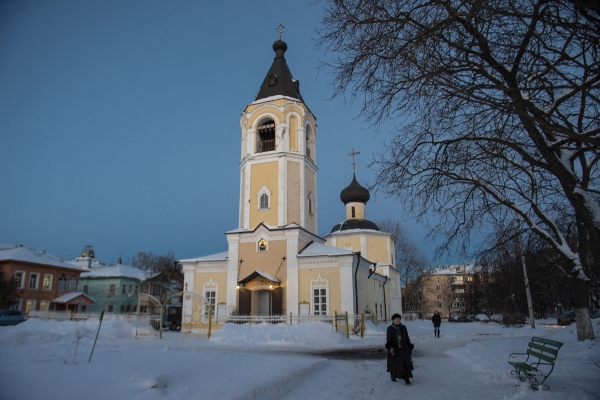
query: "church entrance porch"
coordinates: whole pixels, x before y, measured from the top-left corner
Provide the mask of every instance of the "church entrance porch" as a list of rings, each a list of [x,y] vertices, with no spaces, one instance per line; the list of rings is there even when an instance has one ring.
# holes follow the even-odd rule
[[[257,270],[239,281],[237,289],[238,293],[238,315],[253,315],[262,316],[281,315],[283,312],[283,300],[281,282],[277,279],[261,271]]]

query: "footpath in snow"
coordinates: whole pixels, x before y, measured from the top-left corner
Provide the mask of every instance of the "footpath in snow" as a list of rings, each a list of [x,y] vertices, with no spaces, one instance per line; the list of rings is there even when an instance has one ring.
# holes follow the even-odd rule
[[[89,400],[122,399],[354,399],[407,397],[413,399],[479,399],[483,397],[490,399],[600,399],[600,353],[599,340],[580,342],[576,340],[575,325],[560,328],[551,321],[538,321],[538,328],[505,328],[494,323],[442,323],[441,338],[434,338],[431,321],[409,321],[405,323],[415,347],[413,354],[415,368],[412,386],[391,382],[386,371],[384,346],[386,324],[368,325],[365,339],[353,337],[348,339],[334,331],[330,325],[320,323],[240,325],[228,324],[208,340],[166,331],[162,339],[135,340],[135,327],[123,321],[104,321],[91,363],[88,362],[98,321],[62,322],[31,319],[17,326],[0,327],[0,400],[41,399]],[[532,391],[526,383],[517,388],[518,380],[510,374],[508,355],[513,352],[524,352],[531,336],[540,336],[563,342],[554,371],[547,381],[551,391]],[[600,321],[594,320],[596,336],[600,337]],[[82,337],[75,354],[77,337]]]

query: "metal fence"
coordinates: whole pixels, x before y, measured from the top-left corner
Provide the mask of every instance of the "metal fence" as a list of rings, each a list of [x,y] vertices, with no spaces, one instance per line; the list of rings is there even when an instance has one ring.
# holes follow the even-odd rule
[[[186,334],[196,334],[205,335],[217,331],[227,323],[242,324],[260,324],[264,323],[293,325],[303,323],[316,322],[333,325],[336,331],[340,332],[349,338],[350,334],[365,337],[365,321],[371,321],[376,325],[382,322],[374,315],[356,315],[336,312],[335,315],[312,316],[288,315],[273,315],[269,316],[247,315],[216,316],[214,319],[210,318],[192,323],[182,321],[181,333]],[[136,325],[136,337],[143,338],[159,338],[160,314],[156,313],[125,313],[121,314],[105,313],[103,317],[104,321],[111,320],[122,320]],[[60,321],[72,321],[99,320],[101,313],[73,313],[69,311],[31,311],[28,316],[32,318]]]

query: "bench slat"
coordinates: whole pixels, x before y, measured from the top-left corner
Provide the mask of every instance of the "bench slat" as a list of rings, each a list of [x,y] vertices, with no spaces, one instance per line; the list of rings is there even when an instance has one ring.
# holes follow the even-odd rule
[[[562,346],[564,344],[561,342],[551,340],[539,337],[532,337],[531,342],[537,342],[542,343],[556,347],[558,351]]]
[[[558,349],[554,349],[543,345],[540,345],[532,342],[528,344],[530,348],[539,350],[542,352],[544,352],[549,353],[554,355],[554,357],[555,359],[558,353]]]
[[[526,352],[530,355],[536,357],[549,363],[554,364],[556,359],[556,357],[552,357],[548,355],[543,354],[530,349]]]

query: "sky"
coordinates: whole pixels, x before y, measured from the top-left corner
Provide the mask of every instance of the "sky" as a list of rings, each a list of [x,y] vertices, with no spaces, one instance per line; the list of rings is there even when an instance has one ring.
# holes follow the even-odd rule
[[[20,244],[73,260],[88,243],[94,246],[97,259],[109,263],[129,260],[138,252],[173,253],[177,259],[197,257],[228,250],[224,232],[238,228],[240,141],[240,115],[245,106],[252,102],[274,58],[272,43],[278,39],[277,25],[284,24],[283,40],[289,45],[285,57],[295,79],[299,80],[302,97],[317,118],[318,210],[319,235],[325,235],[346,216],[338,194],[352,181],[351,150],[357,150],[356,178],[365,186],[374,182],[374,172],[367,167],[372,160],[384,151],[392,126],[387,123],[378,134],[359,114],[360,104],[350,104],[339,98],[332,99],[330,72],[317,68],[329,55],[314,46],[323,4],[312,0],[289,2],[267,0],[258,2],[238,1],[215,2],[150,0],[146,1],[4,0],[0,6],[0,243]],[[405,223],[414,241],[431,257],[436,243],[424,240],[428,229],[392,198],[373,192],[366,209],[366,219],[377,221],[389,218]]]
[[[365,339],[353,335],[348,339],[325,323],[269,324],[227,324],[208,339],[178,332],[164,331],[162,339],[135,340],[136,325],[113,314],[107,314],[99,330],[97,318],[80,322],[31,319],[16,326],[0,327],[0,399],[59,399],[63,400],[130,399],[146,400],[155,399],[261,399],[384,399],[407,398],[416,400],[443,399],[500,399],[591,400],[600,398],[597,367],[600,363],[598,340],[577,342],[574,324],[561,328],[551,320],[538,320],[534,331],[527,326],[520,328],[506,328],[494,323],[442,323],[440,338],[433,338],[432,321],[405,321],[409,336],[415,347],[412,355],[414,367],[411,387],[401,382],[392,382],[386,370],[386,351],[377,352],[385,344],[385,331],[389,323],[367,324]],[[553,372],[547,380],[549,391],[534,391],[510,374],[509,353],[526,351],[531,336],[539,336],[562,343]],[[594,322],[597,338],[600,333],[600,323]],[[98,339],[91,357],[94,338],[98,332]],[[82,338],[76,348],[76,337]]]

